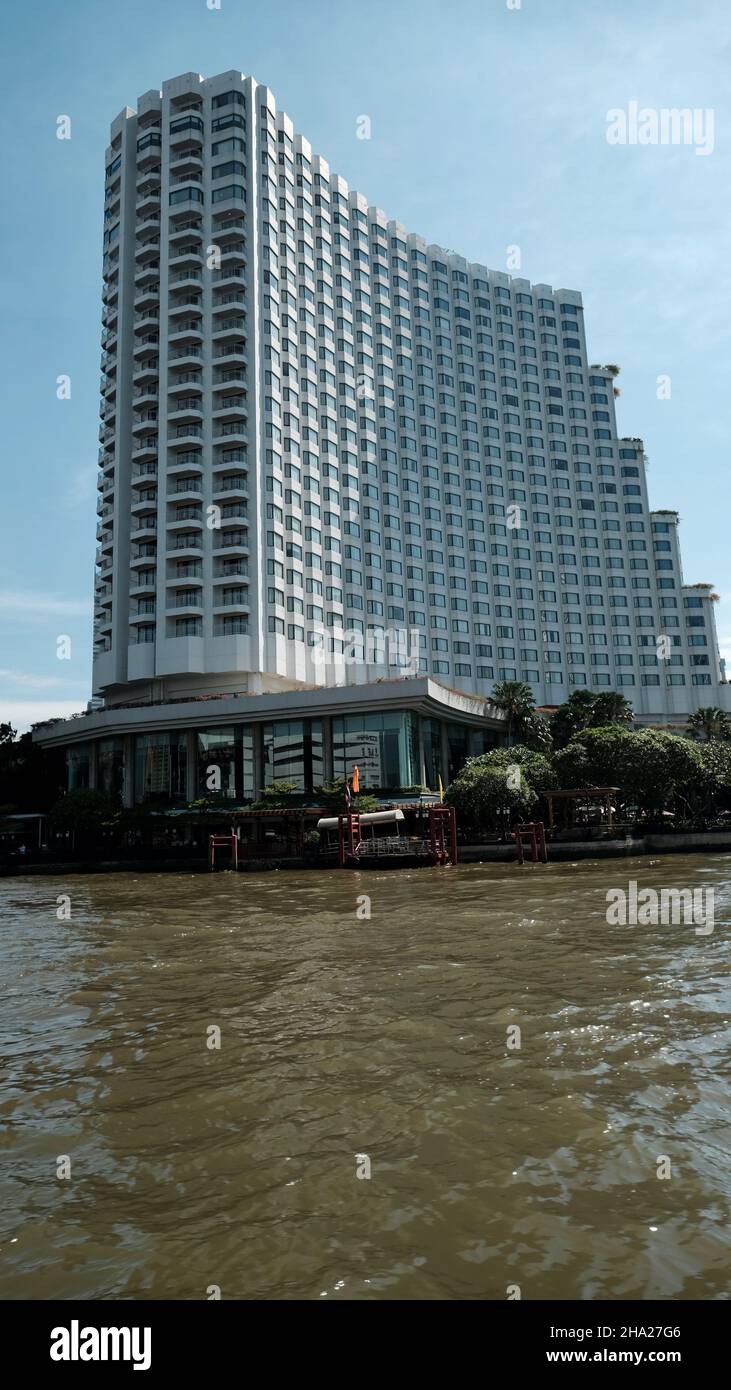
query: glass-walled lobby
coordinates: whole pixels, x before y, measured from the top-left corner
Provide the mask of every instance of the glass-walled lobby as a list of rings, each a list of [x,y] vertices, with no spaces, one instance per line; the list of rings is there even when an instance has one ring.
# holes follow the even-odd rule
[[[187,796],[187,748],[185,732],[163,732],[138,735],[135,740],[134,784],[136,801],[167,799],[173,801],[185,800]]]
[[[195,736],[197,743],[197,797],[213,799],[217,797],[224,801],[241,802],[253,799],[255,793],[254,735],[251,725],[232,725],[215,729],[198,731]]]
[[[421,778],[419,765],[417,719],[411,712],[369,712],[332,719],[333,774],[335,778],[351,778],[354,765],[358,765],[360,785],[363,789],[402,789],[420,784]]]
[[[328,717],[233,723],[200,729],[142,732],[123,737],[101,738],[67,748],[67,790],[95,787],[129,805],[147,802],[180,805],[197,799],[239,806],[250,802],[275,783],[288,782],[299,796],[315,801],[320,787],[331,778],[350,779],[357,764],[361,789],[390,795],[423,786],[433,791],[453,780],[468,757],[480,755],[499,743],[497,731],[419,715],[411,710],[374,710]]]
[[[271,786],[274,782],[285,781],[294,782],[297,792],[312,793],[324,782],[323,732],[321,719],[280,721],[263,725],[263,752],[264,786]]]

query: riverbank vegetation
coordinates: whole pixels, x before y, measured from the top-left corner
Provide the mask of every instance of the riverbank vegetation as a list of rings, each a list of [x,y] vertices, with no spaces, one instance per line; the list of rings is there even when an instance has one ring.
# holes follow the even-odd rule
[[[731,824],[731,741],[728,723],[720,710],[699,710],[690,722],[686,736],[653,729],[631,729],[632,708],[622,695],[579,691],[557,710],[549,726],[550,743],[541,737],[539,753],[531,742],[532,719],[525,722],[518,703],[513,709],[513,727],[527,731],[527,740],[468,760],[447,791],[446,800],[455,807],[463,830],[505,830],[518,819],[544,818],[541,792],[551,789],[613,788],[614,820],[628,829],[705,829]],[[502,689],[496,687],[496,695],[505,699]]]

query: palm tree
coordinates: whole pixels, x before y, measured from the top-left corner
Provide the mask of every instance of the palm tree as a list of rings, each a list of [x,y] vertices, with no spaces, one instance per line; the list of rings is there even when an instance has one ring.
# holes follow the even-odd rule
[[[507,738],[509,743],[512,737],[513,731],[520,733],[524,720],[533,714],[535,707],[535,700],[531,687],[524,682],[512,681],[505,681],[494,685],[491,698],[492,702],[507,715]]]
[[[591,722],[592,726],[600,726],[614,723],[629,724],[633,722],[634,714],[632,706],[625,696],[615,690],[599,693],[595,698]]]
[[[709,706],[700,708],[688,717],[687,728],[700,738],[701,736],[708,742],[715,738],[724,739],[729,738],[731,731],[727,715],[719,707]]]

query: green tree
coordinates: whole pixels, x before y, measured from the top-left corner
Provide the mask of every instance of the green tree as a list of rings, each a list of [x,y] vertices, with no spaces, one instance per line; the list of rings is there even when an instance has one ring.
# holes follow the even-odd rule
[[[260,796],[248,809],[260,809],[258,810],[281,808],[292,805],[292,796],[299,791],[297,783],[290,780],[280,779],[273,782],[261,791]]]
[[[614,724],[626,726],[632,724],[634,717],[633,707],[626,697],[620,693],[615,691],[597,692],[595,698],[591,724],[592,727],[602,727]]]
[[[677,798],[689,810],[695,792],[703,783],[703,767],[697,751],[688,739],[655,730],[630,731],[618,725],[612,725],[602,728],[584,730],[573,737],[565,749],[556,754],[554,761],[563,786],[615,786],[647,812],[661,811]]]
[[[64,787],[66,778],[64,753],[57,749],[48,749],[33,742],[31,731],[18,737],[10,724],[5,723],[0,726],[0,793],[2,801],[18,812],[48,812],[58,798]]]
[[[474,759],[471,766],[466,765],[458,776],[450,785],[445,795],[445,802],[455,808],[459,821],[471,827],[506,830],[517,821],[526,819],[537,801],[537,795],[523,775],[515,786],[507,768],[487,765],[474,766],[483,759]]]
[[[574,735],[567,747],[567,750],[576,746],[583,748],[586,760],[584,766],[586,780],[582,785],[601,786],[620,785],[620,775],[624,775],[624,761],[629,745],[627,741],[632,739],[632,734],[619,726],[611,725],[604,728],[588,728]]]
[[[103,827],[113,822],[118,806],[116,799],[107,793],[92,789],[80,788],[66,793],[52,808],[50,816],[52,826],[55,831],[78,833],[89,836],[99,832]]]
[[[550,721],[537,711],[532,711],[523,716],[520,722],[520,737],[523,744],[536,751],[549,755],[553,747],[553,740]]]
[[[345,778],[334,778],[317,789],[317,796],[323,807],[329,811],[331,815],[344,814],[347,808],[345,794]],[[367,792],[352,795],[351,802],[353,810],[363,813],[374,811],[378,805],[378,798]]]
[[[731,735],[731,725],[727,716],[720,708],[712,706],[700,708],[688,717],[687,724],[688,730],[697,738],[709,742],[715,739],[729,739]]]
[[[708,816],[718,815],[719,811],[731,808],[731,742],[713,740],[703,744],[697,749],[703,768],[703,777],[701,785],[703,797],[703,813]]]
[[[593,783],[590,774],[589,756],[586,748],[574,739],[565,747],[555,751],[553,757],[553,765],[555,769],[559,787],[568,789],[588,787]]]
[[[518,766],[532,788],[538,792],[557,785],[557,779],[552,759],[538,751],[520,743],[506,748],[494,749],[487,753],[468,760],[464,767],[476,770],[483,768],[494,768],[505,769],[512,766]]]
[[[599,693],[585,689],[581,689],[572,693],[568,701],[559,707],[553,717],[551,729],[555,745],[563,748],[573,735],[587,728],[603,727],[613,724],[630,725],[634,717],[632,707],[627,699],[617,692],[609,691]]]
[[[524,722],[535,714],[535,701],[531,687],[526,683],[514,681],[507,681],[496,684],[493,688],[491,702],[506,714],[507,720],[507,737],[509,742],[514,734],[520,737]]]

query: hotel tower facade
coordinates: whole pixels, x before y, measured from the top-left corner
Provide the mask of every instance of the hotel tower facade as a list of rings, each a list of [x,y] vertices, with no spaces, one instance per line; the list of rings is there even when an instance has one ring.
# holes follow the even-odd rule
[[[617,434],[613,368],[588,362],[581,294],[496,272],[424,241],[350,188],[296,131],[268,88],[235,71],[205,80],[190,72],[166,82],[115,118],[106,155],[101,403],[94,663],[98,734],[126,715],[139,728],[149,728],[151,709],[191,708],[200,697],[248,698],[266,715],[285,697],[289,715],[328,690],[336,703],[373,708],[379,690],[407,681],[483,710],[495,681],[529,682],[539,705],[557,705],[578,688],[621,690],[643,723],[679,724],[698,705],[727,704],[716,637],[712,585],[683,583],[676,512],[649,508],[643,441]],[[423,753],[415,755],[414,780],[426,771]]]

